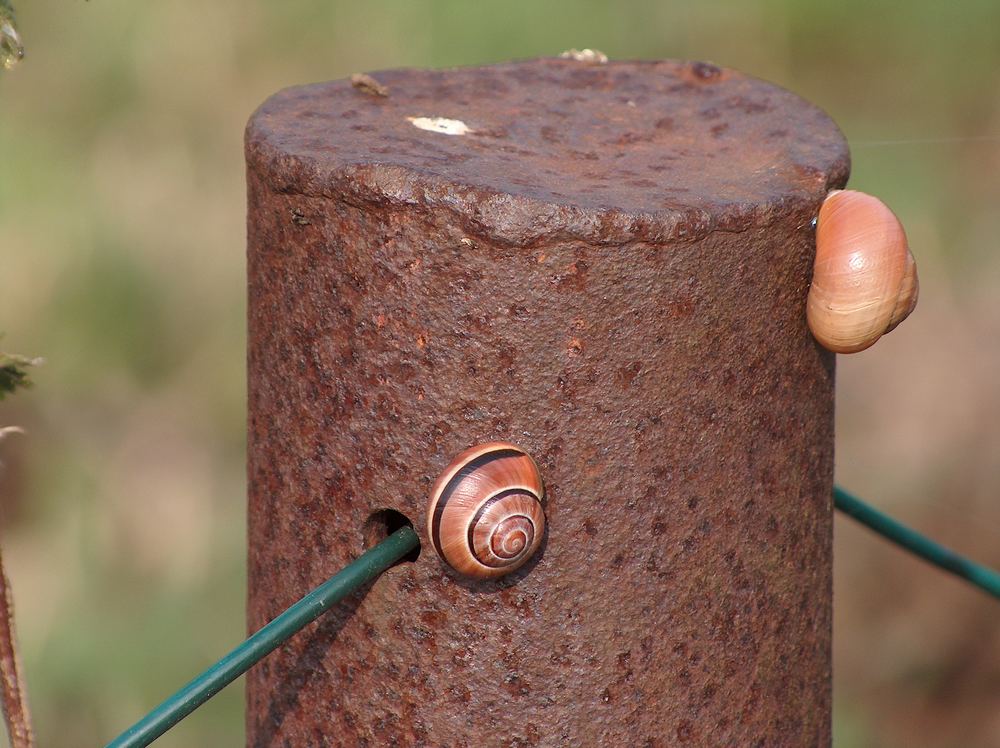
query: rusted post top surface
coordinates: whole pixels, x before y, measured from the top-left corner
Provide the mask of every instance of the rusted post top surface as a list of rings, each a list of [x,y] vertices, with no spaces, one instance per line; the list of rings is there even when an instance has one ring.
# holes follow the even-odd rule
[[[385,98],[342,81],[285,90],[264,104],[248,126],[249,440],[249,627],[256,629],[352,558],[385,529],[371,518],[385,508],[403,513],[424,538],[427,501],[437,476],[456,455],[478,442],[513,442],[537,460],[545,486],[546,533],[538,555],[509,577],[482,583],[459,578],[426,545],[417,560],[391,569],[354,603],[332,613],[248,674],[247,737],[250,746],[527,746],[820,745],[829,743],[834,356],[817,346],[805,324],[805,302],[816,243],[811,221],[827,189],[844,185],[848,170],[847,148],[836,126],[814,106],[770,84],[702,63],[628,62],[593,65],[567,60],[539,60],[480,68],[374,73]]]
[[[714,230],[737,231],[768,222],[794,199],[816,200],[835,184],[845,183],[849,168],[848,148],[838,128],[821,110],[773,84],[706,63],[673,61],[590,64],[564,59],[545,59],[486,67],[443,70],[393,70],[375,74],[389,95],[375,96],[345,80],[288,88],[271,97],[253,116],[247,132],[248,158],[255,167],[271,174],[277,189],[308,195],[333,195],[363,203],[448,209],[468,229],[488,239],[525,247],[556,238],[608,244],[699,239]],[[412,121],[441,118],[466,125],[468,133],[447,135],[419,129]]]

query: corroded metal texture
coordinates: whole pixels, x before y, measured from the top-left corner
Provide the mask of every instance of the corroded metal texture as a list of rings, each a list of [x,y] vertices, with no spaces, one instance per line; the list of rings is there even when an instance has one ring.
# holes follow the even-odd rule
[[[546,482],[547,531],[541,550],[525,567],[499,581],[458,579],[426,545],[417,560],[393,568],[350,605],[330,614],[252,671],[247,682],[249,746],[523,746],[822,745],[830,741],[831,543],[834,360],[806,331],[805,302],[814,248],[812,219],[825,192],[846,182],[849,158],[840,132],[822,112],[788,92],[733,71],[699,63],[540,60],[472,69],[375,73],[387,97],[343,81],[288,89],[269,99],[253,117],[247,131],[249,210],[249,627],[254,630],[355,556],[379,530],[371,514],[387,508],[404,513],[423,534],[427,496],[440,470],[465,447],[494,439],[515,442],[536,458]],[[410,117],[461,120],[465,135],[419,129]]]

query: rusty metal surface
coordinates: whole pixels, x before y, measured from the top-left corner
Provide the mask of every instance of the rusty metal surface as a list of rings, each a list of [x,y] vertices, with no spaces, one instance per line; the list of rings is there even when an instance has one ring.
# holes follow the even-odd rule
[[[393,568],[350,606],[327,616],[248,674],[248,746],[516,746],[821,745],[830,741],[831,543],[834,359],[808,335],[804,311],[814,239],[810,222],[825,192],[847,180],[847,148],[834,124],[813,106],[771,85],[702,63],[617,63],[601,66],[563,60],[542,60],[472,69],[375,73],[389,96],[375,96],[344,81],[289,89],[271,98],[253,117],[247,131],[249,211],[249,626],[256,629],[363,549],[366,519],[378,509],[398,509],[423,533],[427,495],[438,473],[457,453],[477,442],[508,439],[534,455],[546,481],[547,534],[539,555],[509,578],[472,583],[453,576],[427,546],[416,561]],[[452,136],[415,128],[406,117],[445,117],[463,121],[474,132]]]

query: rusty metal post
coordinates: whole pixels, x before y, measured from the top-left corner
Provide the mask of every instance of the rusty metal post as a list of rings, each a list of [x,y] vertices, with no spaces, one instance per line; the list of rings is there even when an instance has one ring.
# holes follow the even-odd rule
[[[548,530],[538,557],[512,576],[493,582],[462,581],[426,545],[417,560],[394,567],[346,609],[330,614],[249,674],[248,746],[515,746],[822,745],[830,742],[831,546],[834,357],[812,341],[803,314],[815,242],[811,221],[827,189],[843,186],[849,170],[846,144],[836,126],[818,109],[776,86],[703,63],[615,62],[605,65],[550,59],[448,71],[399,70],[374,76],[387,91],[343,81],[287,89],[266,101],[247,130],[249,210],[249,628],[256,629],[383,534],[398,510],[422,533],[428,492],[439,471],[464,448],[489,440],[515,441],[537,459],[546,482]]]

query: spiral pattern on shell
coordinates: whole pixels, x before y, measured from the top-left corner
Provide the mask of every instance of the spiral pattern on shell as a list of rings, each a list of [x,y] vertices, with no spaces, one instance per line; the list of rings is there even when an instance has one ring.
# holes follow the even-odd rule
[[[888,207],[875,197],[852,190],[831,191],[821,207],[817,221],[815,263],[807,303],[807,321],[814,336],[825,348],[838,353],[854,353],[868,348],[907,317],[916,305],[918,294],[916,266],[901,223]]]
[[[517,569],[537,551],[544,533],[545,519],[542,504],[544,489],[539,471],[532,458],[514,444],[493,442],[474,447],[462,453],[448,466],[435,483],[428,508],[427,523],[431,544],[440,557],[463,575],[484,579],[500,577]]]

